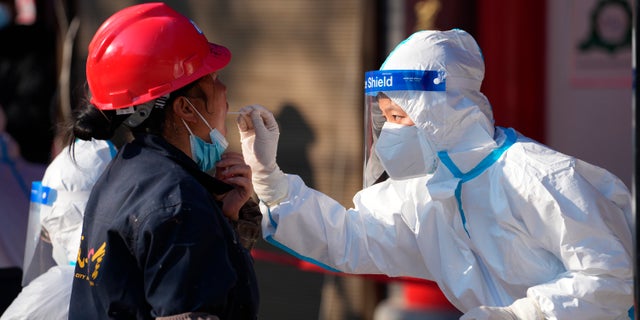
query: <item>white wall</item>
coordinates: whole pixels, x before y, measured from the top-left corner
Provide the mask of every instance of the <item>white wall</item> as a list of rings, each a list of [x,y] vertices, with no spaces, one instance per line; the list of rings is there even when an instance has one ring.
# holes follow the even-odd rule
[[[591,9],[595,6],[596,0],[550,0],[546,2],[548,7],[547,36],[547,55],[546,144],[558,150],[607,169],[622,179],[631,188],[633,172],[633,153],[632,71],[631,48],[618,50],[613,54],[599,50],[580,51],[575,49],[578,44],[588,36]],[[601,16],[606,26],[601,33],[610,36],[618,34],[627,23],[618,8],[612,8]]]

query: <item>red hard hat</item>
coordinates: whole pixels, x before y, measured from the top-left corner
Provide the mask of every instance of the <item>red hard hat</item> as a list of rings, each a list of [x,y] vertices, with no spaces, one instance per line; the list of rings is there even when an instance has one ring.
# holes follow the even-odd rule
[[[86,67],[87,80],[91,94],[91,101],[98,109],[105,110],[120,109],[147,102],[176,90],[192,82],[205,75],[220,69],[227,65],[231,57],[230,51],[226,48],[209,42],[194,22],[163,3],[158,2],[131,6],[115,13],[100,26],[90,43]]]

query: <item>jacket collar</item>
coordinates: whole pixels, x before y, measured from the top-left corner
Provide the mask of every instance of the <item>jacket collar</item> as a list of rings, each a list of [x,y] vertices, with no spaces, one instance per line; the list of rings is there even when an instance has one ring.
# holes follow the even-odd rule
[[[183,152],[160,136],[151,134],[136,133],[134,141],[132,143],[147,147],[177,163],[187,171],[208,190],[215,194],[220,195],[232,190],[232,186],[200,170],[195,162]]]

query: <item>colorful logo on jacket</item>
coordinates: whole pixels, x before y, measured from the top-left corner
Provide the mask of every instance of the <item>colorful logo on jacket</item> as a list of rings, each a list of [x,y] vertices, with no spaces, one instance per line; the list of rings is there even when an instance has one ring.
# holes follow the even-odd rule
[[[85,253],[82,252],[82,244],[78,252],[77,259],[77,266],[81,271],[75,273],[75,278],[77,278],[88,281],[91,286],[94,286],[94,281],[98,276],[101,263],[106,253],[106,242],[103,242],[98,249],[91,248]],[[81,238],[81,242],[85,241],[84,234]]]

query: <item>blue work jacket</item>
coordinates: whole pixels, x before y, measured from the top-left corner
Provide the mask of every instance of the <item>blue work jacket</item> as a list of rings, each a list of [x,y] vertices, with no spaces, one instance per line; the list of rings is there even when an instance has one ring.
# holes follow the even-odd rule
[[[159,136],[145,134],[136,136],[135,140],[123,147],[109,165],[94,186],[85,211],[82,238],[74,276],[69,319],[150,319],[192,312],[200,312],[217,316],[221,319],[256,319],[258,311],[258,289],[252,259],[248,250],[241,245],[231,224],[223,214],[215,196],[229,191],[231,187],[201,171],[191,158]]]

